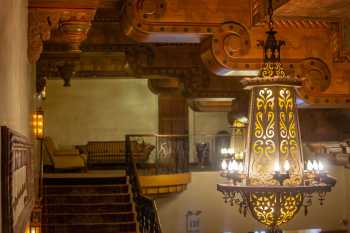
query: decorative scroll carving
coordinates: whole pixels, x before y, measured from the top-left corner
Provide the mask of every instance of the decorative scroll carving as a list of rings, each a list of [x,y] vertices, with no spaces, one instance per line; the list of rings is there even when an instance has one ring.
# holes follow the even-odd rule
[[[329,106],[345,106],[350,104],[350,94],[345,94],[329,93],[328,90],[332,81],[332,76],[330,71],[326,63],[319,59],[313,58],[308,58],[301,61],[296,67],[295,71],[295,75],[303,79],[303,87],[297,90],[299,95],[306,103],[311,104]]]
[[[308,58],[306,59],[301,61],[299,65],[297,67],[295,71],[295,75],[300,77],[304,80],[303,87],[300,91],[300,93],[318,93],[326,91],[329,87],[331,82],[331,74],[329,70],[327,65],[321,60],[316,58]]]
[[[12,233],[23,232],[26,225],[30,219],[31,211],[34,205],[34,184],[32,168],[32,147],[28,139],[3,126],[1,129],[1,163],[2,167],[1,176],[2,177],[1,184],[2,193],[6,195],[2,195],[2,232]]]
[[[50,39],[51,30],[57,27],[60,17],[61,13],[60,11],[43,9],[37,9],[29,8],[29,17],[28,40],[28,56],[30,63],[34,64],[38,60],[43,49],[43,41],[46,41]]]
[[[245,27],[235,22],[231,22],[223,24],[220,28],[211,38],[206,40],[202,45],[202,50],[201,57],[203,62],[207,67],[211,71],[216,74],[220,74],[223,72],[230,72],[235,65],[234,59],[240,57],[241,57],[247,53],[250,47],[250,41],[248,32]],[[226,69],[222,67],[227,67],[227,71]]]

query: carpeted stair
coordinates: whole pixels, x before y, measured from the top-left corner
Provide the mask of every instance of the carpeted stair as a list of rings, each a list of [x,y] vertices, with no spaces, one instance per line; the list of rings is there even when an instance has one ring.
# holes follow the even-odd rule
[[[126,177],[116,177],[112,178],[44,178],[44,191],[42,224],[43,233],[129,233],[136,232],[136,224],[132,201],[129,191],[129,186]]]

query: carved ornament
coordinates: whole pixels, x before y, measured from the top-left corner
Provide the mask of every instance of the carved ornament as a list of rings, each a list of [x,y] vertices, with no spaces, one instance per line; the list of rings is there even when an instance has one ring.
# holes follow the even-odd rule
[[[30,63],[34,64],[38,60],[43,49],[43,42],[50,39],[51,31],[58,26],[58,23],[61,15],[61,11],[46,9],[41,9],[29,8],[29,13],[28,11],[29,16],[28,39],[28,58]]]
[[[29,8],[28,55],[29,61],[33,64],[37,62],[43,50],[43,42],[52,39],[52,35],[61,38],[61,42],[69,45],[71,51],[76,52],[80,51],[79,47],[81,42],[85,39],[95,13],[96,9],[70,9],[38,8]]]

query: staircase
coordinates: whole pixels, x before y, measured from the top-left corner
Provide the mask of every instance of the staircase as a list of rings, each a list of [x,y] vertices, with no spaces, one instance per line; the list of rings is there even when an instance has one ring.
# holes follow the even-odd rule
[[[103,178],[44,178],[44,184],[42,225],[43,233],[130,233],[137,232],[136,216],[133,210],[133,204],[127,179],[124,175],[123,177]]]

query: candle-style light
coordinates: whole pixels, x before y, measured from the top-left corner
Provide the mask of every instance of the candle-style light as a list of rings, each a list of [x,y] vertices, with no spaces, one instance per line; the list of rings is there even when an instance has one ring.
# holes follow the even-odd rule
[[[275,161],[274,166],[274,171],[275,173],[279,173],[280,171],[280,165],[278,161]]]
[[[225,171],[228,167],[226,160],[224,159],[221,164],[222,171],[223,169]]]
[[[284,168],[285,172],[289,172],[290,166],[289,161],[287,160],[285,160],[284,164]]]
[[[307,162],[307,171],[311,172],[312,170],[313,172],[313,165],[311,161],[309,159]]]
[[[221,148],[221,152],[220,150],[221,154],[225,154],[224,155],[228,153],[227,148]]]
[[[324,170],[324,166],[322,162],[320,161],[319,160],[318,167],[320,172],[323,172]]]
[[[319,171],[319,165],[317,161],[315,160],[314,159],[312,165],[313,163],[313,170],[315,171]]]

